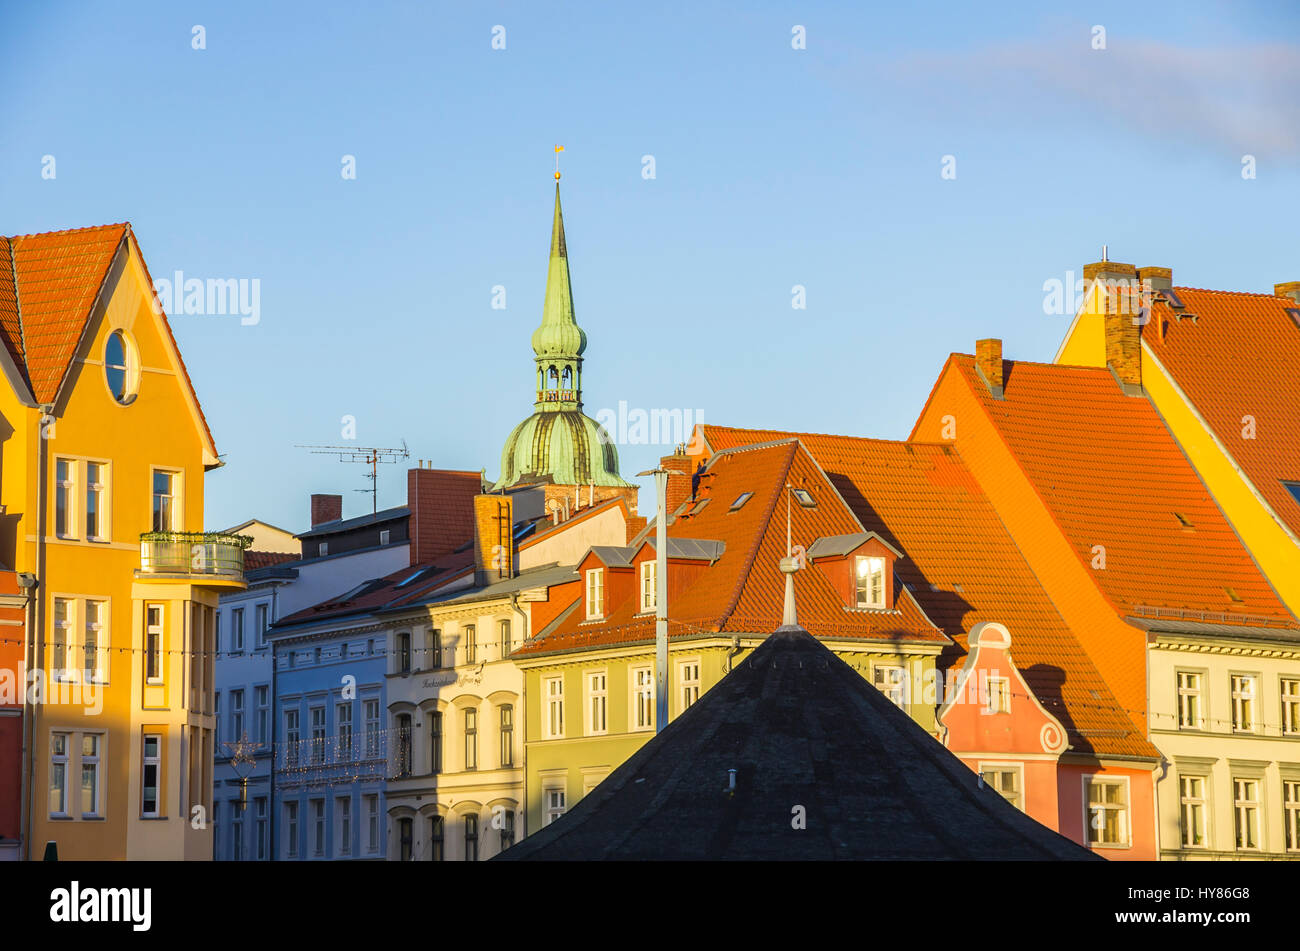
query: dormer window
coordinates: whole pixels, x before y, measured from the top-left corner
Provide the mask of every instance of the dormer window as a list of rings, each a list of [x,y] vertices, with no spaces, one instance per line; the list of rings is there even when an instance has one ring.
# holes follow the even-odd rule
[[[856,607],[883,609],[885,605],[885,561],[884,557],[868,556],[861,556],[856,559]]]
[[[586,573],[586,618],[590,620],[603,618],[604,612],[604,597],[603,568],[589,569]]]
[[[649,612],[657,610],[657,563],[653,560],[642,561],[641,568],[641,612]]]

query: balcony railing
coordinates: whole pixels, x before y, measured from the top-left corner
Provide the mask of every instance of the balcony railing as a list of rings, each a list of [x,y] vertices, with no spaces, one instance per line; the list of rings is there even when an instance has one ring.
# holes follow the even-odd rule
[[[537,390],[537,402],[576,402],[578,397],[578,390],[570,389]]]
[[[410,730],[391,728],[350,733],[343,736],[309,738],[282,742],[276,745],[275,756],[276,769],[283,785],[319,786],[389,778],[402,778],[411,774],[411,735]]]
[[[250,536],[216,533],[182,532],[152,532],[141,534],[140,574],[160,576],[194,576],[242,579],[244,571],[244,551],[253,543]]]

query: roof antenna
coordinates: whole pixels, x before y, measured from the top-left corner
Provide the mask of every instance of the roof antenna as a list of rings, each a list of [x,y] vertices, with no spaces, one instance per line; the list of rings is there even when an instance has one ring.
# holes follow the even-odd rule
[[[1108,246],[1103,243],[1102,262],[1108,262]]]
[[[790,496],[792,492],[792,486],[787,482],[785,486],[787,497],[787,550],[786,557],[780,560],[780,571],[786,575],[783,611],[782,628],[793,628],[798,626],[793,577],[799,566],[797,560],[792,556],[791,535],[791,513]]]

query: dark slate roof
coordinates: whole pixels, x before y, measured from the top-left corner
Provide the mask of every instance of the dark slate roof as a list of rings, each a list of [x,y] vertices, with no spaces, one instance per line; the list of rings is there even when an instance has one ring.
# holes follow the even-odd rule
[[[295,536],[298,540],[352,530],[373,524],[377,524],[409,517],[410,511],[407,506],[400,506],[365,515],[325,522]]]
[[[965,860],[1085,860],[1099,857],[1026,816],[980,782],[973,772],[807,631],[793,627],[779,629],[696,703],[638,751],[568,813],[500,855],[500,860],[677,859],[714,860]],[[806,828],[793,828],[796,805],[806,809]],[[736,769],[735,793],[728,793],[729,769]]]

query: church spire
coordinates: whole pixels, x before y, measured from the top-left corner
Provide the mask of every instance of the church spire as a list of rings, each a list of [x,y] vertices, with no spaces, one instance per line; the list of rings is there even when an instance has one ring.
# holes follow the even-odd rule
[[[536,355],[537,373],[537,407],[541,410],[577,409],[581,407],[581,375],[582,355],[586,346],[586,336],[575,320],[559,189],[557,180],[548,272],[542,322],[532,335],[532,346]]]

